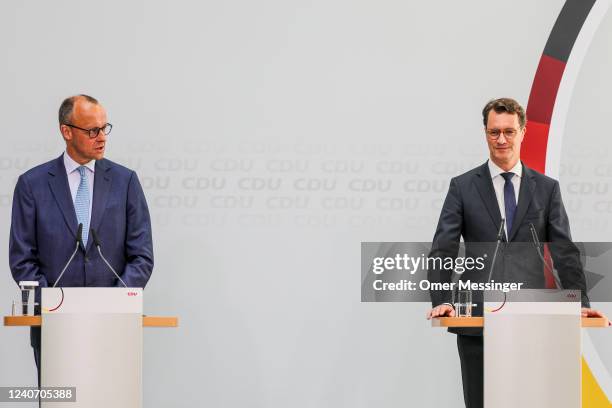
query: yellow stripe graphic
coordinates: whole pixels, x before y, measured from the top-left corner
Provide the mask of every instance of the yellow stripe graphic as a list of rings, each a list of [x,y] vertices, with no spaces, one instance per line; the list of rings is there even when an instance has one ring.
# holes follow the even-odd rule
[[[593,375],[584,357],[582,357],[582,408],[612,408],[612,405],[599,385],[596,379]]]

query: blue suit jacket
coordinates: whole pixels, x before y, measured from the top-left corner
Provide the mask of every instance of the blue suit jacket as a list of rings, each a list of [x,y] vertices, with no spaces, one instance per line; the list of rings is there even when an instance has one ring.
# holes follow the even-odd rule
[[[15,281],[29,280],[38,281],[41,287],[53,286],[75,247],[78,224],[62,156],[56,159],[33,168],[19,177],[14,193],[9,248],[9,263]],[[153,252],[150,216],[143,191],[135,172],[106,159],[95,162],[94,190],[90,225],[98,234],[103,254],[129,287],[145,287],[153,268]],[[93,243],[91,233],[84,252],[79,250],[58,285],[66,287],[106,286],[122,286],[100,257]]]

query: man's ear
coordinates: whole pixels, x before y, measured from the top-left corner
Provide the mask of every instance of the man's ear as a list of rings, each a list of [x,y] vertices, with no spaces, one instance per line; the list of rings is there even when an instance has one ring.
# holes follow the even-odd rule
[[[62,135],[64,140],[67,141],[71,140],[72,138],[71,130],[68,126],[61,124],[60,127],[60,131]]]

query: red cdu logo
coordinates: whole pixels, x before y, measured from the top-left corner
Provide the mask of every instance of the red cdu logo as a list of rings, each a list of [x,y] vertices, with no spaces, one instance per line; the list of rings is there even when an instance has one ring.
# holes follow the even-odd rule
[[[129,296],[133,296],[131,297],[136,296],[139,294],[136,292],[131,291],[126,294]]]

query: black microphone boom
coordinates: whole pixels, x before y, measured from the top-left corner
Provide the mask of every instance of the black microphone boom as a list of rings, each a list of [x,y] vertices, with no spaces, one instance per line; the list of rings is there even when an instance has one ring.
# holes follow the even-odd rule
[[[90,231],[92,238],[93,236],[94,244],[98,251],[100,256],[105,263],[108,267],[114,274],[117,278],[123,285],[123,286],[127,288],[127,286],[125,283],[110,264],[107,260],[103,255],[101,249],[100,241],[95,230],[91,227]]]
[[[101,247],[99,239],[95,230],[92,228],[90,231],[94,241],[94,245],[97,247]]]
[[[503,240],[504,228],[505,223],[505,219],[502,219],[500,225],[497,236],[497,241],[500,242]]]
[[[74,258],[80,247],[84,250],[84,244],[83,246],[82,236],[83,224],[79,223],[76,236],[76,245],[74,250],[72,254],[59,275],[53,286],[55,288],[63,276],[63,275]]]
[[[487,282],[488,284],[491,280],[493,272],[495,266],[496,260],[498,254],[499,248],[503,239],[504,231],[505,219],[502,218],[498,232],[497,237],[496,247],[495,248],[492,261],[488,278]]]
[[[84,253],[85,251],[85,246],[82,239],[83,224],[81,223],[79,223],[76,237],[77,243],[83,251]]]
[[[545,267],[553,277],[558,288],[562,290],[562,286],[560,281],[554,273],[554,272],[546,261],[542,253],[540,246],[541,244],[538,237],[537,232],[534,225],[530,221],[529,226],[532,235],[532,239],[537,253],[542,261]]]

